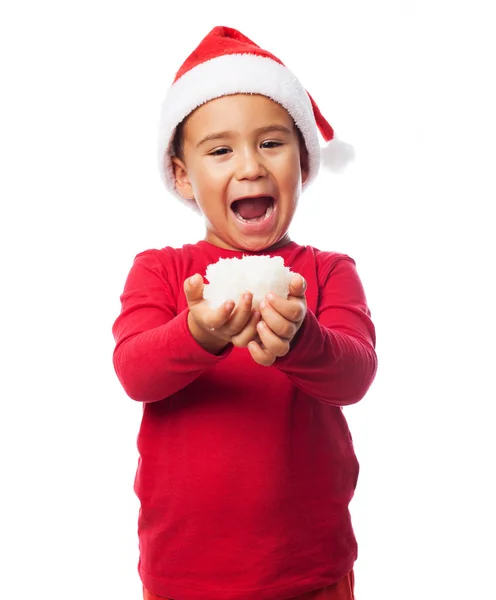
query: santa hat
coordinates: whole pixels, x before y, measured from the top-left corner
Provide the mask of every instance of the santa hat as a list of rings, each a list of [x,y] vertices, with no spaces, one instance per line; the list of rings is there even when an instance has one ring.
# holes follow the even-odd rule
[[[186,60],[177,73],[173,83],[167,94],[162,106],[159,134],[159,168],[166,187],[193,208],[197,209],[195,201],[186,201],[176,192],[172,160],[174,135],[177,127],[191,112],[204,103],[219,97],[239,93],[264,95],[282,105],[289,113],[302,134],[309,155],[309,174],[304,186],[308,185],[316,177],[321,163],[334,172],[341,172],[354,156],[353,146],[337,139],[331,126],[323,116],[315,102],[295,76],[279,59],[269,52],[261,48],[237,30],[220,26],[212,30]],[[318,136],[318,129],[328,145],[321,150]]]

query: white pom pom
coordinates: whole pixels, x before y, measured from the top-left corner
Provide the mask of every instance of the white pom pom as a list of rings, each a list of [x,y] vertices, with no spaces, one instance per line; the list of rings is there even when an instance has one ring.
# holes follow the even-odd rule
[[[240,259],[236,258],[222,259],[217,262],[208,266],[206,272],[206,277],[210,283],[204,286],[203,296],[213,308],[217,308],[227,300],[232,300],[237,303],[244,292],[249,291],[253,294],[252,308],[256,308],[269,292],[273,292],[285,298],[289,295],[289,285],[294,273],[285,265],[282,257],[261,256],[245,256]]]
[[[339,173],[343,172],[350,162],[354,160],[355,156],[355,152],[353,146],[335,137],[323,148],[321,148],[321,165],[328,170],[335,173]]]

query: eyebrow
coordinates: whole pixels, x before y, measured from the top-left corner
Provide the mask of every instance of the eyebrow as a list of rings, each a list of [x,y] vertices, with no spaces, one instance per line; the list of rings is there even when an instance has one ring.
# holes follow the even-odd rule
[[[205,143],[211,141],[233,137],[237,134],[233,131],[226,130],[228,131],[215,132],[208,135],[201,139],[195,147],[199,147]],[[274,131],[289,134],[294,133],[291,129],[283,125],[277,124],[272,124],[256,129],[254,133],[258,135]]]

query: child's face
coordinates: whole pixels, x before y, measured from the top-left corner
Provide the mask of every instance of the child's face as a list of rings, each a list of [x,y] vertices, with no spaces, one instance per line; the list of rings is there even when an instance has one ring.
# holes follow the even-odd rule
[[[173,158],[177,189],[184,198],[194,198],[203,213],[207,229],[206,240],[220,247],[237,250],[260,251],[288,241],[287,232],[297,206],[302,184],[307,178],[306,152],[291,117],[283,107],[264,96],[239,94],[215,99],[196,109],[186,120],[183,129],[183,156]],[[256,201],[248,199],[258,197]]]

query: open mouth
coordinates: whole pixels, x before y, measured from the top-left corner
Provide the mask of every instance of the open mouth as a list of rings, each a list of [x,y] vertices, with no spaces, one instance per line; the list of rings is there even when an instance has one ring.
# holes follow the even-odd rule
[[[274,209],[274,199],[270,196],[262,196],[258,197],[247,197],[234,201],[231,205],[231,209],[234,213],[237,219],[245,223],[258,223],[264,221],[270,217]]]

